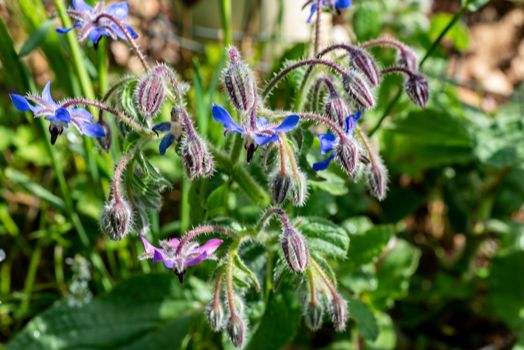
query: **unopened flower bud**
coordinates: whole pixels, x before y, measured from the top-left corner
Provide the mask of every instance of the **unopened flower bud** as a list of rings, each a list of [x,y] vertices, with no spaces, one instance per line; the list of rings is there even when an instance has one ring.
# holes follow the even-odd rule
[[[100,222],[102,230],[108,235],[111,240],[120,240],[126,236],[130,232],[132,223],[132,213],[130,205],[124,199],[120,198],[116,200],[112,198],[105,204],[101,217],[101,222]]]
[[[415,72],[418,68],[418,61],[417,56],[415,52],[409,48],[404,46],[403,48],[397,51],[397,55],[396,59],[397,65],[407,68]]]
[[[351,99],[357,104],[359,109],[372,109],[375,105],[375,98],[370,87],[368,82],[359,74],[355,72],[351,72],[350,74],[345,74],[343,77],[343,85],[345,90]]]
[[[367,174],[368,185],[369,185],[371,191],[376,198],[381,201],[385,198],[387,190],[388,174],[388,170],[382,162],[378,155],[374,155],[376,156],[375,163],[370,165]]]
[[[284,174],[280,169],[276,169],[271,176],[270,180],[272,197],[275,203],[279,204],[283,203],[287,196],[289,192],[290,186],[291,188],[292,177],[287,173]]]
[[[304,237],[301,233],[296,230],[292,228],[285,229],[281,238],[281,243],[285,258],[291,270],[295,272],[303,272],[307,266],[309,259],[309,250],[306,241]]]
[[[298,175],[292,178],[291,188],[291,192],[293,203],[297,206],[303,206],[306,202],[308,195],[308,190],[307,179],[304,173],[299,170]]]
[[[234,314],[229,319],[227,326],[227,332],[231,341],[235,347],[240,348],[244,345],[245,334],[246,332],[246,327],[245,323],[238,315]]]
[[[406,81],[404,86],[405,90],[412,102],[421,107],[425,107],[429,97],[429,91],[428,82],[425,76],[419,73],[412,73]]]
[[[344,129],[346,128],[345,121],[346,117],[351,114],[346,102],[341,98],[337,96],[329,96],[325,102],[324,107],[325,115],[330,119],[336,123],[342,128]]]
[[[256,83],[253,74],[248,66],[242,62],[239,52],[235,47],[231,47],[229,50],[230,61],[224,72],[224,82],[227,92],[232,103],[236,109],[244,112],[252,109],[255,105],[257,96]]]
[[[141,78],[137,85],[135,96],[136,98],[136,102],[141,113],[148,117],[154,117],[159,111],[165,96],[165,88],[162,76],[155,68]]]
[[[334,294],[332,298],[330,304],[330,312],[332,320],[334,327],[337,332],[341,332],[345,330],[348,317],[348,308],[346,300],[338,294]]]
[[[323,307],[321,303],[317,301],[311,302],[313,301],[309,301],[306,305],[304,314],[306,326],[313,331],[317,331],[322,325],[324,312]]]
[[[225,314],[221,303],[214,300],[212,300],[206,308],[206,312],[209,323],[212,330],[216,332],[220,331],[224,326]]]
[[[102,137],[98,137],[97,140],[99,144],[105,152],[108,152],[111,146],[112,142],[112,134],[111,129],[109,125],[103,118],[99,118],[98,124],[101,125],[104,131],[104,136]]]
[[[358,144],[353,137],[346,137],[339,142],[335,148],[335,153],[336,159],[341,166],[350,176],[354,175],[355,171],[357,167],[360,156],[360,152]]]
[[[209,151],[206,143],[197,135],[189,135],[183,138],[181,146],[181,152],[187,177],[192,180],[199,177],[209,177],[214,171],[214,161]]]
[[[377,86],[380,80],[380,74],[375,60],[371,54],[366,51],[362,49],[354,49],[351,54],[351,58],[350,66],[355,69],[356,69],[363,73],[372,87]]]

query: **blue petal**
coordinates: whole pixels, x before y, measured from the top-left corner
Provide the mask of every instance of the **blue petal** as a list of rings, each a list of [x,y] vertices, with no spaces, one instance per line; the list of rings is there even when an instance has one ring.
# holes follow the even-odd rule
[[[45,86],[43,90],[41,95],[43,99],[50,103],[54,103],[54,102],[51,96],[50,91],[50,81],[48,81]]]
[[[261,117],[257,117],[257,124],[258,128],[263,128],[267,125],[269,124],[267,119]]]
[[[73,29],[75,28],[73,27],[69,27],[67,28],[57,28],[54,30],[58,33],[63,34],[67,33]]]
[[[120,20],[121,20],[125,19],[128,15],[129,9],[127,2],[121,2],[113,4],[107,7],[104,12],[105,12]]]
[[[33,110],[33,106],[31,106],[25,97],[22,96],[17,94],[9,94],[10,98],[13,103],[18,111],[25,112],[31,110]]]
[[[108,36],[110,36],[109,35],[106,29],[101,28],[98,28],[91,30],[88,35],[88,37],[93,43],[93,44],[97,45],[101,37],[105,35]]]
[[[136,32],[131,26],[127,25],[125,25],[125,27],[133,39],[137,39],[139,35]]]
[[[345,9],[351,6],[352,4],[352,0],[338,0],[335,2],[335,6],[339,9]]]
[[[254,136],[253,134],[253,138],[256,143],[261,146],[265,145],[271,142],[274,142],[278,140],[278,134],[270,135],[255,134]]]
[[[297,115],[291,115],[284,119],[280,125],[273,129],[276,132],[287,132],[293,129],[297,124],[299,120],[299,116]]]
[[[93,11],[93,7],[92,7],[82,0],[73,0],[72,2],[74,9],[83,12],[91,12]]]
[[[332,134],[328,133],[326,134],[319,134],[318,137],[320,141],[320,148],[321,154],[325,154],[329,152],[334,149],[336,137]]]
[[[355,113],[348,116],[345,121],[346,123],[346,134],[352,134],[356,126],[358,121],[360,118],[362,114],[362,110],[361,112],[360,110]]]
[[[322,161],[318,162],[313,164],[313,169],[316,171],[324,170],[328,168],[330,164],[334,157],[333,153],[332,155]]]
[[[165,154],[168,147],[172,145],[175,140],[176,139],[174,135],[170,133],[168,133],[163,137],[159,146],[159,151],[161,155],[164,155]]]
[[[71,115],[69,111],[65,108],[58,108],[55,113],[53,120],[60,121],[67,123],[71,122]],[[48,119],[51,120],[51,118]]]
[[[158,132],[158,131],[165,132],[169,131],[171,127],[171,122],[163,122],[158,124],[153,127],[153,131]]]
[[[310,10],[310,14],[306,22],[306,23],[310,24],[313,17],[316,12],[317,6],[316,2],[312,4]]]
[[[92,122],[94,118],[91,114],[90,112],[83,108],[75,108],[70,111],[72,118],[73,119],[83,120],[88,122]]]
[[[92,123],[82,120],[78,120],[79,125],[75,124],[73,125],[77,126],[80,132],[81,133],[87,136],[96,138],[105,136],[105,132],[103,127],[100,124],[96,123]]]
[[[235,132],[243,133],[243,129],[234,121],[228,111],[222,107],[218,105],[213,104],[212,111],[213,118],[217,121],[223,124],[224,128],[229,129]]]

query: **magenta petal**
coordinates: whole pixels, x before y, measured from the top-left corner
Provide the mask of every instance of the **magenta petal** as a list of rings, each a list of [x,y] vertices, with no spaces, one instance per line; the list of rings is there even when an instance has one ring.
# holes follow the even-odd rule
[[[147,255],[152,256],[156,252],[157,248],[152,245],[143,235],[140,235],[140,240],[141,238],[145,250]]]
[[[177,238],[173,238],[171,239],[166,242],[168,246],[169,246],[176,249],[178,247],[180,240]]]
[[[197,257],[186,261],[186,265],[189,266],[194,266],[199,264],[203,261],[208,258],[208,255],[206,251],[204,251],[198,256]]]
[[[223,240],[219,239],[211,239],[208,241],[203,245],[196,249],[201,253],[205,252],[209,256],[211,256],[218,248],[223,242]]]

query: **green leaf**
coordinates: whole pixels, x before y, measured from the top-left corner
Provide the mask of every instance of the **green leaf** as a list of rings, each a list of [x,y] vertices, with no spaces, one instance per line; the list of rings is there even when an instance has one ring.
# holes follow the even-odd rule
[[[321,255],[343,259],[345,258],[349,247],[349,237],[346,231],[342,228],[325,219],[317,217],[304,217],[296,220],[295,223],[296,227],[304,234],[308,242],[309,247],[311,251]]]
[[[22,46],[18,54],[20,58],[25,56],[40,46],[44,41],[51,28],[52,28],[55,21],[52,19],[42,23],[29,37],[26,41]]]
[[[256,327],[252,336],[246,347],[247,350],[271,350],[283,348],[295,335],[297,331],[302,313],[301,309],[298,302],[292,293],[287,293],[283,290],[278,293],[270,295],[267,304],[265,312],[260,322]]]
[[[377,274],[378,285],[376,290],[369,294],[373,305],[378,309],[383,310],[392,306],[395,300],[405,297],[408,291],[410,278],[415,272],[419,262],[420,254],[419,250],[403,240],[397,240],[394,247],[383,259],[377,269]]]
[[[385,130],[384,134],[386,143],[383,153],[389,164],[395,164],[398,170],[412,174],[416,174],[423,170],[456,163],[462,163],[473,159],[473,141],[467,129],[470,125],[467,120],[454,117],[444,112],[430,109],[425,111],[417,111],[409,113],[406,117],[395,121],[392,126]]]
[[[378,336],[379,332],[377,321],[373,313],[368,305],[357,299],[349,298],[348,303],[350,314],[352,319],[354,319],[357,325],[360,336],[367,340],[376,340]]]
[[[467,26],[462,22],[458,22],[448,31],[445,38],[451,40],[454,45],[457,49],[461,51],[467,49],[469,45],[469,32]],[[433,16],[431,22],[429,33],[432,40],[435,40],[451,21],[453,17],[453,14],[440,13]]]
[[[355,269],[363,265],[374,262],[381,254],[394,233],[394,228],[391,226],[376,226],[363,233],[359,233],[351,234],[351,245],[348,252],[348,259],[346,264],[349,269]]]
[[[173,274],[148,274],[134,277],[122,283],[107,295],[80,307],[69,306],[64,302],[59,302],[46,311],[32,319],[26,326],[8,345],[7,350],[56,349],[85,349],[89,348],[112,349],[179,348],[189,331],[191,325],[199,316],[202,301],[197,299],[188,286],[181,287]]]
[[[365,41],[379,36],[381,32],[383,23],[383,13],[384,15],[383,6],[378,2],[362,2],[357,5],[353,15],[353,28],[359,41]]]
[[[524,280],[520,277],[524,275],[524,252],[520,251],[504,256],[497,257],[493,260],[492,269],[489,280],[490,290],[490,301],[495,314],[515,329],[524,329]]]

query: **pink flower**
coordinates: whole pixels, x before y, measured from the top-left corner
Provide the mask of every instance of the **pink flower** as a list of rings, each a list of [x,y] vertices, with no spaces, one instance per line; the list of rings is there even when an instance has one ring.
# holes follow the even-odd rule
[[[168,240],[160,241],[161,248],[154,247],[143,235],[139,235],[145,248],[145,253],[141,255],[140,259],[152,259],[154,263],[162,262],[169,269],[173,269],[182,283],[184,274],[188,266],[194,266],[199,264],[205,260],[213,257],[214,253],[222,243],[223,241],[219,239],[211,239],[201,246],[196,242],[190,241],[185,244],[179,249],[180,240],[176,238]]]

